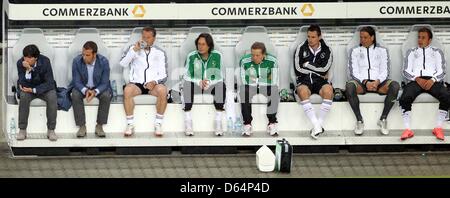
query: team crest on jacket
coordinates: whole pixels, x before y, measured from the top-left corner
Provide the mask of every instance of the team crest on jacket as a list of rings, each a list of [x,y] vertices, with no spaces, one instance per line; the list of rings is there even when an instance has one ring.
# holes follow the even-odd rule
[[[365,54],[364,53],[360,53],[360,59],[365,59]]]
[[[307,58],[309,56],[309,52],[308,51],[304,51],[303,54],[303,58]]]
[[[200,69],[202,64],[201,64],[200,60],[196,59],[194,63],[194,66],[195,70],[199,70]]]
[[[416,59],[419,58],[419,54],[416,50],[414,53],[414,56]]]
[[[325,57],[325,53],[321,53],[320,56],[321,59],[324,59]]]

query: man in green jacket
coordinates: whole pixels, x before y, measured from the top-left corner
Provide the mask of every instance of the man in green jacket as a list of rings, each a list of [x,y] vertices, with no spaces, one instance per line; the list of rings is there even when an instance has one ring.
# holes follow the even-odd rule
[[[185,69],[183,89],[183,93],[185,117],[185,134],[188,136],[193,136],[192,118],[190,110],[191,111],[194,100],[194,94],[202,93],[206,93],[214,95],[214,105],[216,109],[215,124],[215,136],[223,136],[222,121],[222,112],[224,111],[224,107],[226,88],[224,83],[223,70],[224,70],[223,63],[222,54],[214,49],[214,44],[212,36],[207,33],[201,33],[195,41],[196,50],[188,54],[185,64]]]
[[[251,123],[252,119],[251,112],[251,100],[257,93],[262,94],[268,98],[267,116],[269,121],[267,128],[267,132],[272,136],[278,135],[278,131],[276,126],[277,120],[276,115],[280,99],[278,93],[278,62],[275,56],[266,53],[266,48],[263,42],[255,42],[251,47],[251,54],[246,54],[241,58],[240,63],[241,84],[239,93],[241,104],[241,108],[244,124],[244,129],[242,133],[243,136],[251,136],[252,132],[252,128]]]

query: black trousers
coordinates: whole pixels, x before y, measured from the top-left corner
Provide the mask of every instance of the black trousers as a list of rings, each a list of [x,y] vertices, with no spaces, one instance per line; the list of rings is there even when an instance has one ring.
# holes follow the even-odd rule
[[[257,86],[242,85],[239,92],[241,104],[241,109],[243,120],[245,125],[251,124],[253,118],[252,117],[251,99],[258,93],[268,97],[269,100],[267,106],[267,112],[266,114],[270,123],[277,123],[276,113],[278,109],[278,105],[280,101],[280,97],[278,91],[278,86],[261,86],[257,87]]]
[[[214,97],[214,102],[213,102],[216,109],[217,110],[223,111],[224,110],[224,106],[226,94],[226,88],[224,82],[219,82],[211,86],[207,89],[206,90],[202,90],[199,86],[194,84],[194,83],[189,81],[185,81],[183,85],[184,110],[185,111],[190,111],[192,108],[194,100],[194,94],[199,93],[203,94],[204,93],[209,93],[213,95]]]
[[[425,90],[420,87],[417,83],[417,82],[414,81],[409,83],[404,87],[403,92],[400,98],[399,102],[401,107],[403,111],[411,111],[411,108],[412,104],[416,98],[416,97],[422,93],[428,93],[434,97],[440,102],[439,107],[440,110],[448,111],[450,104],[450,95],[446,88],[444,87],[443,83],[435,82],[431,88],[430,90]]]

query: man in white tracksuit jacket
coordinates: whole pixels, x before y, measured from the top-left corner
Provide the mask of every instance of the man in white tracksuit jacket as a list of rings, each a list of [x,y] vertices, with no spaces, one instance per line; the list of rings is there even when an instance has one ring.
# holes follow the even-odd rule
[[[414,136],[414,134],[410,126],[410,122],[411,106],[416,97],[422,93],[428,93],[440,101],[437,121],[437,125],[432,132],[438,140],[444,140],[444,133],[442,127],[444,121],[447,115],[450,104],[450,95],[445,87],[443,83],[445,75],[445,71],[446,67],[445,58],[441,49],[435,47],[430,45],[433,35],[430,29],[424,27],[418,30],[418,46],[407,51],[404,62],[403,75],[409,82],[404,88],[402,96],[400,98],[399,102],[402,109],[402,115],[405,127],[405,129],[401,136],[401,140],[405,140]]]
[[[377,124],[380,126],[380,132],[386,136],[389,132],[387,125],[387,117],[397,98],[400,87],[399,83],[390,79],[390,61],[388,49],[376,42],[376,31],[370,26],[366,26],[360,29],[360,44],[351,49],[348,59],[348,69],[351,79],[346,85],[346,93],[348,100],[357,120],[356,126],[354,132],[357,135],[362,135],[364,131],[364,122],[360,111],[358,94],[363,94],[370,92],[386,95],[384,102],[383,111]]]
[[[142,33],[142,39],[130,47],[125,53],[120,62],[120,65],[124,67],[130,67],[130,82],[124,87],[124,104],[127,120],[127,128],[124,133],[125,136],[130,136],[134,134],[134,117],[133,113],[134,109],[134,102],[133,97],[142,94],[149,94],[157,97],[157,102],[156,106],[157,112],[155,120],[155,136],[163,136],[162,127],[162,123],[167,103],[167,89],[164,84],[167,79],[167,57],[165,51],[154,45],[156,34],[156,30],[151,27],[144,27]]]

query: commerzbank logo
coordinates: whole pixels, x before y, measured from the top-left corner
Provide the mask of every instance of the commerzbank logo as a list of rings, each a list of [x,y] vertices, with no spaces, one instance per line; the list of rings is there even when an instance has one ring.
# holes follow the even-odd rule
[[[304,4],[301,9],[301,12],[303,16],[312,16],[314,14],[315,10],[312,4],[308,3],[309,4]]]
[[[135,5],[132,11],[132,13],[134,16],[135,17],[140,18],[144,16],[146,12],[146,11],[143,5]]]

